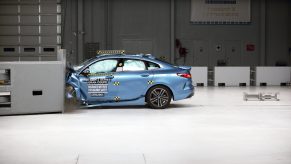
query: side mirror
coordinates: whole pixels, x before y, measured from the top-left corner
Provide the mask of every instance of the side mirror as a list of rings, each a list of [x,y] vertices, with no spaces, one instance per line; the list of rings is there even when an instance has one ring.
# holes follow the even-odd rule
[[[91,73],[90,72],[89,68],[87,68],[83,70],[81,74],[85,76],[89,76],[87,75]]]

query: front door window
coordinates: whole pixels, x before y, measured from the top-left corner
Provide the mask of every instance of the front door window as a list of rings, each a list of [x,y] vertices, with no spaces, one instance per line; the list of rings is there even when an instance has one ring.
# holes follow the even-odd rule
[[[115,59],[107,59],[109,60],[105,60],[99,61],[89,66],[89,70],[90,74],[99,73],[103,73],[114,72],[116,68],[118,61]]]

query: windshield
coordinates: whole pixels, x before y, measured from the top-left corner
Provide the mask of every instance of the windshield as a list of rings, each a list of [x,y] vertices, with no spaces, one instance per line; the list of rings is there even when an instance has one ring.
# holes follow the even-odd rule
[[[97,58],[95,57],[88,59],[83,62],[80,64],[73,67],[75,70],[78,70],[84,66],[88,64]]]

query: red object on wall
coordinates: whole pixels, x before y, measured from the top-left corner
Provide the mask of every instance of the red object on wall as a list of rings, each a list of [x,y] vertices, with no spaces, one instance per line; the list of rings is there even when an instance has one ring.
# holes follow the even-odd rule
[[[255,51],[255,45],[253,44],[247,44],[246,47],[246,51]]]

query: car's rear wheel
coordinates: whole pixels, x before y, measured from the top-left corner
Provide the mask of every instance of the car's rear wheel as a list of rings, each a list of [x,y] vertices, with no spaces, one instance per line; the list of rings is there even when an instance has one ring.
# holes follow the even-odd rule
[[[149,89],[148,93],[147,91],[146,100],[147,102],[150,107],[156,109],[163,109],[168,107],[170,103],[172,97],[171,92],[167,87],[160,85],[156,86],[155,86]]]

